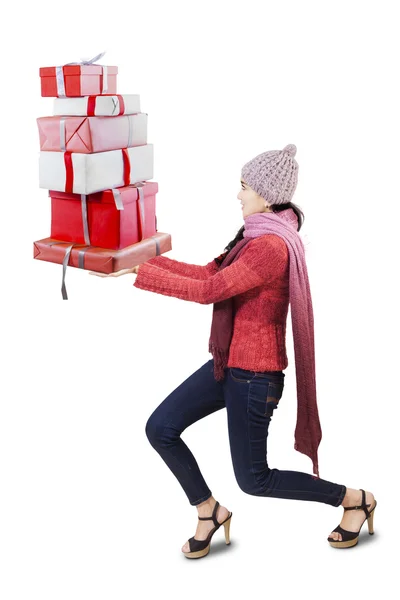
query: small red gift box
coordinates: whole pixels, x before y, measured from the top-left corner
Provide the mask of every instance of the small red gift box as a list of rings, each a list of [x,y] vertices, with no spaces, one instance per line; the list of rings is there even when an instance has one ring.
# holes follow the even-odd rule
[[[155,234],[157,230],[156,219],[156,194],[158,190],[158,182],[144,182],[142,185],[138,184],[111,189],[88,195],[71,194],[57,191],[48,191],[51,198],[51,237],[60,240],[84,244],[115,250],[125,248]]]
[[[77,97],[93,95],[116,94],[117,90],[117,79],[118,67],[114,66],[106,66],[90,64],[86,65],[67,65],[56,67],[43,67],[39,69],[41,81],[41,97]]]

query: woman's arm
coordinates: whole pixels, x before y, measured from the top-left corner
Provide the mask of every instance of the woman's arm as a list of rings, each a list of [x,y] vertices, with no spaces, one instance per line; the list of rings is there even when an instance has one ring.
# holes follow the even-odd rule
[[[150,259],[143,264],[155,266],[174,274],[199,280],[205,280],[213,274],[217,272],[218,268],[217,263],[213,260],[204,266],[192,264],[171,259],[163,255],[159,255]]]
[[[247,244],[240,257],[225,268],[205,278],[195,279],[187,275],[179,275],[157,267],[148,262],[141,264],[133,287],[204,304],[210,304],[229,298],[253,288],[273,281],[284,273],[288,263],[288,251],[285,241],[278,236],[270,234],[256,238]]]

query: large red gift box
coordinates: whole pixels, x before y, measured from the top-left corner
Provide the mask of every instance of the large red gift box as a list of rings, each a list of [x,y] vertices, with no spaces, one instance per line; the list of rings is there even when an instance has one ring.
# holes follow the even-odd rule
[[[142,185],[138,184],[106,190],[102,192],[86,195],[72,194],[56,191],[48,191],[51,198],[51,238],[65,241],[91,245],[114,250],[125,248],[155,234],[157,229],[156,224],[156,194],[158,190],[158,182],[144,182]]]
[[[171,235],[167,233],[157,232],[155,235],[123,249],[115,251],[103,248],[78,245],[73,245],[68,258],[68,266],[75,267],[108,274],[139,265],[154,257],[172,250]],[[34,258],[48,262],[62,264],[72,244],[51,238],[45,238],[34,242]]]
[[[41,97],[72,97],[107,94],[116,94],[117,90],[117,79],[118,67],[89,64],[90,65],[66,65],[58,67],[43,67],[39,69],[41,81]]]

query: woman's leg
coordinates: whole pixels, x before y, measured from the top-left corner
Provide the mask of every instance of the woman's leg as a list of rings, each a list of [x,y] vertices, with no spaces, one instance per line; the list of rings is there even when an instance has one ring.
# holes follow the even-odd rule
[[[225,407],[223,384],[215,380],[213,371],[215,362],[211,359],[176,388],[153,412],[146,423],[146,434],[151,444],[167,465],[180,483],[191,505],[196,506],[212,497],[212,493],[207,484],[192,453],[180,437],[181,433],[191,424]]]
[[[284,386],[284,372],[266,372],[260,373],[234,368],[230,368],[224,381],[224,392],[227,411],[231,454],[236,478],[241,489],[251,495],[321,502],[337,507],[342,503],[346,493],[346,486],[328,481],[303,472],[273,469],[267,465],[267,443],[268,429],[274,412],[278,409]]]

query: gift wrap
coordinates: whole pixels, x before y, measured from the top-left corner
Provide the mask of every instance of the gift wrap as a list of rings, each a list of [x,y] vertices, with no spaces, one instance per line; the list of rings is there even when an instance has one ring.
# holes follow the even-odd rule
[[[55,98],[53,106],[53,115],[60,116],[115,116],[140,113],[140,94],[115,95],[108,95],[92,96],[80,98]]]
[[[96,246],[115,250],[125,248],[155,234],[157,229],[156,220],[156,194],[158,190],[158,182],[146,182],[132,186],[120,187],[89,195],[68,194],[56,191],[50,191],[51,203],[51,238],[61,240]]]
[[[153,144],[146,144],[140,146],[90,154],[63,152],[53,152],[41,151],[39,157],[39,187],[50,190],[81,194],[89,194],[110,189],[111,188],[126,186],[153,178]]]
[[[117,79],[118,67],[114,66],[106,66],[91,64],[70,64],[70,65],[47,67],[43,67],[39,69],[39,73],[41,81],[41,97],[74,97],[105,94],[109,93],[114,95],[117,91]]]
[[[140,113],[132,115],[114,117],[92,117],[54,116],[37,118],[40,142],[41,151],[56,151],[60,152],[67,151],[81,153],[93,153],[106,151],[147,144],[147,113]]]

